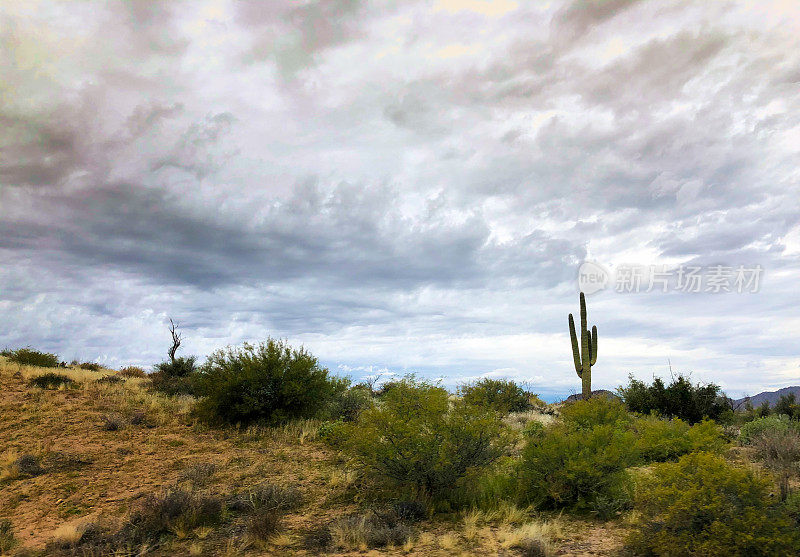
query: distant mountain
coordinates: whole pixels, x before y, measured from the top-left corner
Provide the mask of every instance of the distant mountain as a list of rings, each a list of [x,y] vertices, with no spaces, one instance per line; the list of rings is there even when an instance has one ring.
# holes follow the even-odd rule
[[[754,408],[758,407],[765,401],[769,402],[770,407],[773,407],[777,403],[781,396],[794,393],[799,403],[800,401],[800,386],[790,386],[776,391],[766,392],[762,392],[756,395],[749,397],[751,403]],[[734,408],[743,409],[745,402],[748,397],[744,397],[733,401]]]

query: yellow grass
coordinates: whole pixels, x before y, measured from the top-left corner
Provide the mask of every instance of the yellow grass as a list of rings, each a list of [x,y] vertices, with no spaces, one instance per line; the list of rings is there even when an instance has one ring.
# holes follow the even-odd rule
[[[413,534],[398,548],[367,548],[363,526],[338,519],[369,512],[370,501],[362,489],[368,478],[316,437],[320,421],[303,420],[280,427],[211,428],[196,422],[192,415],[193,397],[169,397],[148,390],[148,378],[127,378],[120,384],[96,383],[99,378],[115,373],[112,369],[94,372],[77,368],[44,369],[12,364],[0,357],[0,437],[3,441],[0,456],[0,518],[9,518],[23,549],[39,551],[52,539],[75,542],[89,523],[98,523],[110,529],[116,528],[151,495],[178,485],[185,489],[200,489],[223,498],[264,482],[297,487],[306,502],[283,517],[283,530],[262,544],[255,544],[246,536],[247,515],[231,511],[222,524],[195,528],[177,528],[177,534],[153,551],[153,555],[317,555],[303,544],[307,532],[333,523],[332,537],[339,555],[375,554],[440,555],[491,555],[512,551],[524,539],[538,536],[552,544],[560,539],[559,520],[532,522],[530,511],[502,501],[491,510],[468,510],[459,517],[441,515],[413,525]],[[77,382],[75,388],[44,390],[27,386],[30,379],[47,372],[61,373]],[[38,458],[45,472],[32,477],[20,475],[14,464],[20,456],[29,454]],[[123,426],[117,431],[103,430],[103,415],[119,414]],[[517,423],[540,418],[533,414],[516,418]],[[143,412],[144,424],[132,420]]]

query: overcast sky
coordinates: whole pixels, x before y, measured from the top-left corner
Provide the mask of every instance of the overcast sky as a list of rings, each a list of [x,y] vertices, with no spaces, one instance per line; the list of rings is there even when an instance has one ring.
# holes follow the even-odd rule
[[[0,4],[0,347],[30,346],[112,366],[154,364],[166,357],[168,316],[180,322],[186,338],[183,353],[204,356],[218,347],[277,336],[305,346],[334,372],[353,376],[415,372],[453,384],[485,375],[527,381],[547,398],[580,390],[571,355],[566,315],[578,309],[578,267],[585,260],[599,263],[611,273],[609,287],[588,297],[589,323],[599,328],[599,356],[593,371],[595,388],[615,388],[631,373],[643,379],[683,370],[699,381],[715,381],[734,396],[800,383],[800,4],[793,2],[622,1],[530,2],[509,0],[189,2],[39,2],[27,0]],[[617,292],[615,278],[627,265],[701,266],[762,267],[758,292],[685,292],[670,281],[667,291]]]

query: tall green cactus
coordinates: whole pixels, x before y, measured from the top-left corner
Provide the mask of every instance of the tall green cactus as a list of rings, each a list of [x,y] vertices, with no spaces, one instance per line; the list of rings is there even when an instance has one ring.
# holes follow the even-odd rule
[[[577,375],[582,379],[582,398],[585,400],[590,398],[592,393],[591,382],[591,367],[596,363],[597,355],[597,327],[593,326],[590,332],[587,327],[587,313],[584,293],[580,292],[581,343],[579,348],[573,316],[570,312],[568,320],[575,368]]]

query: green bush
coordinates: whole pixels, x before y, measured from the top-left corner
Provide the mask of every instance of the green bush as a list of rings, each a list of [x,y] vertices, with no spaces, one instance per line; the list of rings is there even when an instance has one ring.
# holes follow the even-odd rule
[[[660,378],[656,378],[650,386],[630,376],[628,387],[620,387],[618,391],[630,411],[646,415],[653,413],[666,417],[676,417],[693,424],[708,418],[718,421],[732,415],[730,401],[721,394],[720,387],[714,384],[703,385],[691,383],[689,379],[681,375],[676,378],[667,387]]]
[[[788,519],[770,497],[771,480],[755,474],[752,470],[734,467],[718,456],[707,453],[690,453],[675,463],[658,464],[638,482],[635,498],[635,514],[633,528],[627,540],[628,548],[638,555],[735,556],[763,556],[796,554],[800,547],[800,537]]]
[[[756,419],[743,425],[740,430],[739,441],[742,445],[749,445],[759,436],[764,432],[772,430],[785,431],[790,428],[791,422],[788,416],[784,415],[770,415]]]
[[[59,357],[55,354],[43,352],[26,347],[15,350],[3,350],[0,354],[8,359],[12,362],[22,365],[51,368],[59,367],[60,362]]]
[[[786,415],[793,419],[800,417],[800,406],[796,402],[796,397],[795,393],[788,393],[790,394],[780,396],[779,400],[776,404],[774,410],[775,414],[779,414]]]
[[[198,416],[211,423],[248,424],[254,423],[279,424],[293,419],[315,417],[323,413],[337,394],[345,388],[345,382],[330,376],[328,370],[319,366],[316,358],[303,349],[294,349],[282,341],[270,339],[257,346],[245,344],[241,347],[229,347],[213,353],[201,370],[197,392],[203,397],[196,409]]]
[[[726,445],[722,429],[713,421],[704,421],[692,426],[678,418],[671,420],[661,419],[655,416],[649,416],[636,419],[632,426],[636,436],[635,450],[643,463],[662,462],[675,459],[690,452],[698,451],[720,452]]]
[[[523,437],[528,438],[537,438],[543,435],[545,431],[545,426],[539,421],[535,420],[531,420],[526,424],[522,430]]]
[[[330,418],[350,422],[356,421],[360,414],[365,410],[373,405],[373,400],[371,392],[367,389],[360,386],[339,389],[331,401],[328,412]],[[348,383],[344,381],[344,386]]]
[[[580,429],[590,429],[600,425],[609,425],[617,427],[626,427],[632,419],[625,406],[620,400],[597,396],[586,400],[580,400],[565,404],[561,410],[561,417],[564,423]]]
[[[476,406],[483,406],[504,414],[530,410],[532,406],[529,396],[522,388],[513,381],[485,378],[473,383],[461,386],[459,390],[461,396],[465,403]]]
[[[369,469],[400,484],[413,486],[434,496],[443,498],[471,470],[487,466],[499,458],[509,442],[508,433],[498,414],[490,410],[469,405],[460,400],[450,403],[448,392],[441,387],[410,378],[396,383],[384,396],[382,403],[364,412],[357,423],[345,425],[345,448],[351,452]]]
[[[160,363],[155,366],[155,372],[150,374],[151,386],[152,389],[166,395],[171,396],[187,395],[196,396],[198,391],[198,379],[199,375],[195,356],[188,357],[178,357],[171,361],[167,361]]]
[[[170,376],[157,372],[150,374],[151,388],[153,390],[169,396],[198,396],[198,385],[199,377],[197,373],[186,376]]]
[[[635,441],[633,433],[613,422],[590,427],[581,427],[568,423],[556,423],[545,430],[543,435],[529,439],[523,451],[519,466],[520,492],[523,502],[549,508],[573,508],[577,510],[591,510],[603,499],[630,499],[630,481],[625,468],[636,462]]]
[[[192,356],[187,357],[178,357],[171,361],[161,362],[155,366],[155,373],[158,373],[168,377],[187,377],[196,372],[197,370],[196,357]]]
[[[51,372],[48,372],[31,379],[28,384],[31,386],[46,389],[57,389],[63,386],[66,387],[71,387],[76,385],[75,381],[65,375]]]

